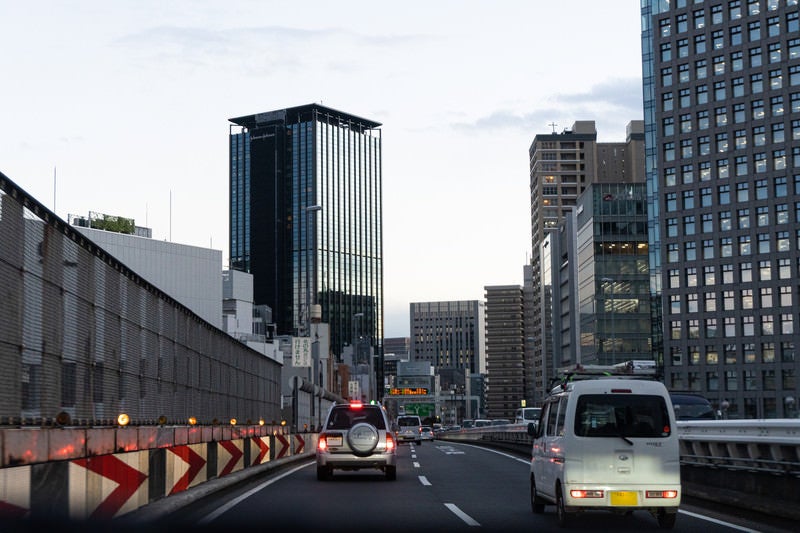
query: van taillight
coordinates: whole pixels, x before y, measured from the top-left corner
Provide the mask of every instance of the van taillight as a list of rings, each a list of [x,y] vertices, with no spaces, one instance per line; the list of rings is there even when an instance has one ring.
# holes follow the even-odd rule
[[[318,442],[318,450],[323,451],[327,450],[327,442],[325,436],[320,436]]]
[[[603,490],[570,490],[570,496],[574,498],[603,498],[604,494]]]
[[[662,491],[646,491],[646,498],[663,498],[672,499],[677,498],[678,494],[678,490],[666,490]]]

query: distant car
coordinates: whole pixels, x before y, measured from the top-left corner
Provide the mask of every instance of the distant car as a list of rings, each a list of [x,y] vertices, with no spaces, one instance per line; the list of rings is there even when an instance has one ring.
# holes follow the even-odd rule
[[[316,452],[317,479],[321,481],[331,479],[334,469],[353,470],[372,468],[383,471],[387,480],[396,480],[396,443],[383,407],[375,404],[364,404],[360,402],[352,402],[348,404],[335,404],[330,408],[319,436]]]
[[[670,396],[676,419],[680,421],[689,420],[713,420],[718,418],[717,414],[709,400],[698,394],[682,392],[670,392]]]
[[[428,426],[422,426],[420,432],[420,439],[423,440],[434,440],[434,433],[432,428]]]

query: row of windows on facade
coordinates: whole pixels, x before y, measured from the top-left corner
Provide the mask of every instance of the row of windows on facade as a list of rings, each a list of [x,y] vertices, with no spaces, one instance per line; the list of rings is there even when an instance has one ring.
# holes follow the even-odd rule
[[[774,204],[774,217],[770,217],[770,206],[747,207],[736,210],[736,227],[741,230],[751,229],[754,219],[756,228],[785,225],[789,224],[790,220],[788,209],[788,204]],[[678,218],[666,218],[666,224],[667,238],[688,237],[698,234],[697,215],[688,215],[681,218],[683,232],[679,232]],[[718,232],[724,232],[733,230],[733,221],[730,211],[719,212]],[[701,218],[700,233],[714,233],[713,213],[702,213]],[[777,251],[790,251],[788,231],[775,232]],[[713,240],[702,240],[703,259],[713,259],[717,249]],[[759,250],[767,254],[770,250],[770,236],[766,233],[759,233],[756,238],[759,245]],[[684,244],[685,258],[691,256],[696,260],[696,241],[688,241]],[[729,237],[724,240],[720,240],[720,244],[727,247],[723,250],[731,257],[733,250],[732,246],[733,242]],[[794,222],[800,224],[800,202],[796,202]],[[745,251],[750,252],[750,239],[741,239],[740,244],[745,247]],[[674,256],[679,250],[677,245],[670,243],[667,248]]]
[[[690,266],[683,269],[667,269],[667,284],[670,289],[677,289],[684,285],[689,288],[699,287],[698,268]],[[785,280],[792,280],[791,259],[787,258],[776,258],[778,279]],[[774,272],[770,259],[758,261],[758,277],[761,282],[772,281]],[[749,283],[754,281],[751,262],[746,261],[739,264],[739,283]],[[703,286],[714,286],[717,282],[716,265],[703,265]],[[720,268],[721,276],[721,285],[734,284],[734,264],[721,264]],[[715,310],[716,296],[714,292],[708,292],[704,294],[707,310]],[[800,276],[800,257],[796,259],[797,265],[797,276]],[[735,309],[728,306],[727,300],[723,309],[728,310]]]
[[[718,153],[726,153],[732,150],[738,151],[747,149],[749,145],[757,148],[766,146],[767,142],[766,126],[757,126],[752,128],[749,136],[746,129],[734,130],[732,136],[727,132],[719,132],[715,134],[713,152]],[[712,155],[711,136],[698,136],[696,143],[691,139],[685,139],[680,142],[681,150],[681,158],[689,159],[695,156],[695,148],[698,156]],[[784,143],[786,139],[784,122],[770,124],[772,146]],[[773,158],[772,167],[776,170],[782,170],[786,164],[786,154],[784,149],[771,150]],[[754,154],[754,163],[756,172],[763,172],[767,171],[768,152]],[[729,159],[718,159],[716,163],[718,179],[729,178]],[[692,163],[681,167],[681,175],[683,183],[691,183],[694,179]],[[711,162],[704,162],[698,165],[698,174],[701,180],[711,178]],[[791,140],[800,140],[800,118],[790,121]],[[675,158],[675,143],[665,143],[665,159],[672,162]],[[665,168],[665,179],[668,185],[675,185],[675,167]],[[736,159],[737,170],[747,174],[747,155]],[[674,125],[671,118],[663,123],[665,135],[674,130]],[[692,131],[690,125],[688,131]]]
[[[740,102],[731,105],[730,116],[733,124],[743,124],[749,120],[763,120],[768,117],[764,100],[760,98],[750,102],[750,111],[748,115],[746,104]],[[783,117],[786,110],[783,94],[769,98],[769,117]],[[714,109],[714,125],[721,128],[729,125],[728,107],[722,106]],[[701,131],[709,128],[710,115],[708,110],[702,109],[696,114],[697,130]],[[691,114],[683,114],[678,117],[678,122],[681,127],[679,133],[691,133]],[[669,116],[662,119],[661,128],[662,133],[673,132],[669,135],[675,135],[675,117]],[[789,97],[789,106],[790,113],[797,113],[800,108],[800,93],[791,93]],[[664,111],[672,111],[672,93],[664,95]],[[680,108],[692,107],[689,95],[681,95]],[[794,78],[790,78],[792,85],[800,85],[800,65],[797,66],[797,74]],[[707,99],[703,98],[700,103],[706,103]],[[783,78],[775,78],[776,82]]]
[[[759,178],[752,182],[745,181],[736,183],[734,187],[735,197],[732,193],[731,184],[720,184],[716,188],[708,187],[702,187],[697,190],[691,189],[680,191],[681,201],[679,205],[677,190],[664,193],[666,212],[675,212],[680,209],[687,210],[694,209],[698,207],[714,207],[714,192],[716,192],[716,206],[730,205],[733,199],[740,204],[754,200],[765,200],[783,198],[788,195],[789,187],[787,176],[779,176],[771,178]],[[800,174],[792,176],[795,194],[800,193]],[[800,168],[800,153],[798,153],[796,168]],[[728,216],[731,212],[725,212]],[[752,194],[750,190],[752,186]]]
[[[689,339],[689,340],[719,338],[734,339],[746,337],[781,335],[794,335],[794,317],[790,312],[775,316],[771,315],[732,317],[723,317],[721,329],[718,319],[714,317],[704,318],[702,331],[700,319],[680,320],[670,321],[669,326],[670,339],[674,340]],[[756,318],[758,318],[758,331],[756,325]],[[776,329],[776,317],[778,324]]]
[[[755,16],[762,13],[763,0],[747,0],[746,5],[746,11],[743,10],[743,2],[739,0],[730,0],[726,5],[718,4],[711,6],[707,12],[705,7],[692,10],[691,14],[693,27],[698,30],[706,27],[708,13],[708,21],[712,25],[722,24],[725,20],[725,12],[728,16],[727,20],[731,21],[740,20],[745,13],[750,16]],[[768,14],[778,10],[783,3],[786,7],[797,6],[799,0],[766,0],[765,5]],[[675,29],[678,34],[687,32],[689,27],[689,13],[679,13],[674,18]],[[672,35],[672,18],[661,18],[659,22],[659,30],[663,38]],[[687,7],[689,0],[678,0],[672,3],[677,10]],[[702,4],[704,0],[694,0],[692,4]],[[769,23],[774,16],[767,19]]]
[[[775,90],[783,87],[783,67],[767,70],[769,89]],[[764,91],[764,72],[755,72],[748,75],[751,94],[758,94]],[[679,84],[687,84],[692,81],[692,69],[689,63],[677,65],[677,80]],[[783,60],[783,51],[780,43],[768,46],[768,64],[780,64]],[[728,57],[730,64],[730,71],[734,73],[744,69],[743,51],[731,52]],[[694,72],[696,80],[703,80],[708,78],[708,61],[704,59],[694,60]],[[712,58],[713,76],[723,76],[727,70],[726,57],[721,55]],[[662,67],[660,79],[662,87],[671,87],[674,82],[674,71],[672,66]],[[754,68],[763,66],[763,56],[760,48],[754,48],[749,51],[749,67]],[[797,59],[800,55],[800,39],[792,39],[787,42],[788,59]],[[744,95],[744,89],[745,77],[731,78],[732,94],[735,97]],[[723,94],[716,91],[725,87],[725,80],[720,80],[713,84],[716,99],[720,100],[724,98]],[[708,86],[704,84],[698,86],[695,91],[698,99],[702,97],[707,98]],[[691,95],[691,89],[685,88],[680,90],[678,94],[687,97]],[[661,99],[671,101],[673,92],[663,93],[670,96]]]
[[[760,20],[749,21],[746,26],[737,25],[727,28],[727,36],[724,29],[712,31],[709,35],[702,33],[694,35],[690,42],[690,38],[680,38],[673,42],[662,42],[659,49],[661,62],[669,62],[676,58],[687,58],[692,52],[698,55],[705,54],[713,50],[721,50],[728,46],[740,46],[744,44],[746,34],[747,42],[754,43],[764,38],[779,37],[782,33],[780,16],[772,16],[767,18],[763,27]],[[800,19],[797,12],[786,13],[785,20],[785,35],[794,35],[800,31]],[[672,27],[661,23],[670,21],[663,18],[660,22],[661,35],[665,38],[672,34],[664,32]],[[761,53],[761,47],[749,49],[750,58]],[[769,43],[768,50],[772,52],[774,44],[781,45],[777,43]],[[760,66],[760,63],[755,64],[751,62],[751,66]]]
[[[735,242],[733,237],[722,237],[717,240],[708,239],[701,242],[702,248],[702,258],[706,260],[713,259],[718,255],[723,258],[734,257],[734,242],[737,243],[739,257],[745,257],[755,254],[768,254],[774,251],[781,252],[791,252],[790,231],[779,231],[774,234],[774,246],[772,241],[773,235],[769,233],[759,233],[755,235],[756,247],[753,246],[753,239],[751,235],[741,235],[737,237]],[[667,263],[679,263],[697,260],[699,256],[697,252],[697,242],[693,241],[683,242],[683,258],[679,257],[681,248],[679,243],[667,243]],[[794,232],[796,250],[800,250],[800,228]]]
[[[707,85],[702,85],[695,88],[695,99],[693,104],[691,88],[678,90],[678,109],[690,108],[694,105],[704,105],[711,102]],[[759,120],[766,118],[765,105],[763,98],[750,101],[750,119]],[[746,107],[745,103],[735,103],[731,105],[733,124],[742,123],[747,120]],[[770,97],[770,110],[771,116],[782,116],[785,112],[783,95]],[[778,69],[769,73],[769,89],[773,91],[784,88],[784,76]],[[725,101],[727,97],[726,81],[715,82],[713,87],[714,95],[714,101]],[[789,66],[788,87],[800,86],[800,65]],[[662,112],[667,113],[675,110],[673,92],[664,92],[662,96]],[[763,74],[750,76],[751,94],[760,94],[763,90]],[[728,124],[727,108],[718,106],[715,110],[715,122],[717,126],[724,126]],[[731,96],[745,96],[744,78],[738,78],[731,81],[732,92]],[[791,111],[797,112],[797,101],[800,96],[793,92],[790,96]],[[707,113],[703,113],[700,118],[707,118]]]
[[[696,372],[690,372],[685,376],[680,373],[671,373],[672,379],[671,389],[678,390],[700,391],[702,375],[705,377],[705,392],[731,391],[778,391],[778,381],[776,372],[772,370],[765,370],[761,372],[753,370],[742,371],[741,375],[735,370],[722,372],[722,382],[724,389],[720,388],[721,382],[720,373],[714,371],[703,374]],[[785,369],[781,371],[780,389],[786,391],[792,391],[796,389],[796,376],[793,369]]]
[[[672,366],[697,366],[702,364],[715,365],[722,363],[726,365],[736,365],[741,362],[747,365],[765,363],[763,364],[787,363],[791,370],[795,362],[795,345],[793,341],[785,341],[778,343],[766,341],[759,344],[751,343],[738,344],[732,343],[722,345],[722,357],[720,357],[720,347],[713,345],[707,345],[702,348],[698,346],[689,346],[684,357],[684,348],[678,345],[671,346],[670,353],[670,361]]]
[[[794,300],[794,293],[798,289],[792,286],[781,286],[777,287],[759,287],[758,292],[758,300],[755,299],[753,289],[726,290],[720,293],[722,304],[721,309],[717,304],[717,294],[713,292],[704,293],[702,311],[708,313],[715,312],[719,309],[726,311],[733,311],[737,309],[746,310],[752,310],[757,300],[759,304],[759,309],[763,310],[775,307],[792,307]],[[680,315],[685,313],[690,315],[700,313],[701,309],[699,296],[695,294],[682,295],[673,293],[670,297],[669,313],[675,315]]]

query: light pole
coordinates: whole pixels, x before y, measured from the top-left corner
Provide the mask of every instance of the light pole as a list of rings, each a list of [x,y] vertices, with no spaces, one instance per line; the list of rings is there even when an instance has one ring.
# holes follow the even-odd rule
[[[604,277],[600,280],[611,285],[610,311],[611,315],[611,336],[612,346],[611,363],[616,364],[616,335],[615,322],[616,308],[615,295],[616,285],[613,279],[608,277]]]
[[[304,207],[305,215],[305,269],[306,273],[305,288],[305,313],[303,325],[305,335],[311,343],[311,290],[312,268],[315,263],[315,251],[312,247],[310,242],[311,232],[312,234],[310,221],[313,217],[313,213],[322,210],[322,205],[311,205]],[[309,370],[312,389],[312,393],[310,405],[310,418],[313,423],[315,407],[314,396],[316,389],[318,358],[318,343],[315,351],[315,346],[312,341],[311,347],[312,353],[312,363]],[[316,273],[314,272],[314,280]]]

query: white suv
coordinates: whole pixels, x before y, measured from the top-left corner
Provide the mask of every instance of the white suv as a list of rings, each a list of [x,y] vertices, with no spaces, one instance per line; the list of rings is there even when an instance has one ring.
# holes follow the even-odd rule
[[[327,415],[325,423],[320,433],[316,452],[317,472],[317,480],[329,480],[334,469],[351,470],[371,468],[383,471],[387,480],[396,480],[396,444],[385,412],[382,406],[375,404],[364,404],[360,402],[353,402],[349,404],[337,404],[332,406]]]

